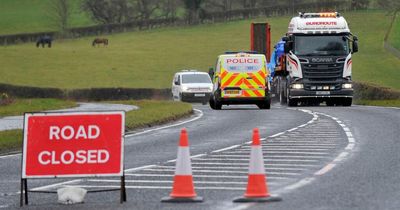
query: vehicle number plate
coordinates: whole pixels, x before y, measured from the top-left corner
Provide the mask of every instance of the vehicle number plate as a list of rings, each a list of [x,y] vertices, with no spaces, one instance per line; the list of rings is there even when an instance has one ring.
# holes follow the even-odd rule
[[[206,95],[204,93],[200,93],[198,94],[194,94],[195,97],[204,97]]]
[[[330,91],[316,91],[316,95],[330,95]]]
[[[237,95],[240,94],[240,90],[225,90],[225,94],[233,95]]]

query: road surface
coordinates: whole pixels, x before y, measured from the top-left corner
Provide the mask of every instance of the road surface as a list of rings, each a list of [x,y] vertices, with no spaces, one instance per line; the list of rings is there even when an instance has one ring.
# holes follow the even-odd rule
[[[29,193],[29,209],[200,209],[392,209],[397,209],[400,205],[400,122],[400,110],[393,108],[365,107],[361,106],[345,107],[298,107],[293,109],[274,104],[271,110],[260,110],[255,106],[224,106],[222,111],[212,110],[207,106],[195,105],[196,116],[176,123],[158,128],[153,128],[128,134],[125,140],[125,167],[128,203],[119,204],[119,192],[88,193],[84,204],[69,206],[57,204],[57,194]],[[279,195],[283,200],[275,203],[261,203],[240,204],[231,202],[234,198],[243,195],[246,187],[251,135],[254,127],[260,128],[268,186],[270,193]],[[170,194],[172,183],[177,147],[180,131],[184,127],[188,129],[193,173],[197,195],[204,197],[204,202],[184,204],[161,203],[159,199]],[[20,155],[0,157],[0,178],[1,182],[0,197],[0,208],[18,208],[19,202],[20,167]],[[29,180],[29,189],[34,190],[48,190],[53,191],[62,186],[78,186],[90,190],[114,188],[119,186],[119,178],[51,179]]]

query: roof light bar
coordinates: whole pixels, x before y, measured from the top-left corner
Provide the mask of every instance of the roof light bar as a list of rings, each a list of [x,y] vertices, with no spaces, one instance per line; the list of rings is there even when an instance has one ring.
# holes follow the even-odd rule
[[[337,12],[322,12],[320,13],[299,13],[299,16],[303,18],[308,18],[325,17],[340,17],[340,14]]]

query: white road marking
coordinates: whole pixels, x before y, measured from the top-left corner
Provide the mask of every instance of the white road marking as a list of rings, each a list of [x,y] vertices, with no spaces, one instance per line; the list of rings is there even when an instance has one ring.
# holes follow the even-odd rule
[[[275,159],[265,158],[264,161],[269,162],[318,162],[318,160],[307,160],[289,159]],[[212,160],[223,161],[249,161],[249,158],[243,159],[224,158],[211,158],[201,159],[199,158],[194,160],[199,161],[208,161]]]
[[[194,180],[193,182],[196,184],[216,184],[229,185],[233,184],[234,185],[243,185],[248,183],[246,182],[237,182],[211,181],[198,181]],[[173,180],[125,180],[126,183],[173,183]],[[88,182],[98,182],[115,183],[119,183],[122,181],[118,180],[112,180],[94,179],[90,180],[89,178]]]
[[[216,187],[208,186],[206,187],[196,187],[196,189],[203,190],[232,190],[236,191],[240,190],[241,191],[246,189],[243,187]],[[94,188],[119,188],[122,186],[118,185],[67,185],[70,186],[84,188],[89,188],[87,189]],[[132,186],[126,185],[126,188],[129,189],[172,189],[172,186]]]
[[[312,182],[313,180],[314,182],[314,178],[307,178],[300,180],[300,181],[293,184],[285,187],[283,190],[284,191],[289,191],[294,190],[298,188],[302,187]]]
[[[339,163],[346,159],[346,156],[350,155],[349,154],[349,152],[342,152],[330,163],[326,165],[321,169],[315,173],[314,172],[314,176],[320,176],[325,174],[331,170]],[[334,120],[341,126],[343,130],[346,134],[348,142],[348,144],[345,150],[352,150],[354,146],[355,142],[355,140],[351,132],[347,127],[347,126],[342,123],[338,118],[322,113],[317,113],[326,116]],[[290,191],[299,188],[308,184],[312,182],[316,178],[312,177],[310,177],[299,181],[294,184],[291,185],[286,187],[282,190],[280,190],[284,192],[286,191]],[[304,111],[306,110],[302,110],[300,111]],[[307,112],[310,113],[311,111]]]
[[[127,169],[123,170],[126,172],[131,172],[140,170],[148,168],[151,168],[156,166],[158,165],[148,165],[139,167]]]
[[[21,156],[21,153],[17,154],[8,155],[0,156],[0,159],[2,159],[14,157]]]
[[[323,152],[304,152],[288,151],[283,152],[281,151],[264,151],[264,154],[292,154],[313,155],[329,155],[329,153]],[[244,151],[242,152],[224,152],[224,154],[247,154],[248,156],[249,152],[248,151]]]
[[[264,166],[269,167],[269,166],[273,166],[278,167],[276,166],[291,167],[315,167],[315,165],[305,164],[294,164],[272,163],[265,163]],[[233,163],[219,162],[192,162],[192,165],[227,165],[231,166],[232,164]],[[239,165],[248,166],[248,163],[235,163],[235,165]]]
[[[239,145],[235,145],[228,147],[213,151],[211,152],[213,153],[217,153],[229,150],[239,147],[241,146]]]
[[[336,164],[330,163],[328,164],[320,170],[313,174],[318,176],[323,175],[332,169],[336,166]]]
[[[266,154],[270,154],[268,153],[267,152],[263,155],[268,157],[271,158],[303,158],[308,159],[306,158],[313,159],[319,159],[326,158],[326,156],[314,156],[316,155],[310,156],[311,155],[305,156],[288,155],[265,155]],[[242,157],[245,155],[227,155],[223,154],[221,155],[212,155],[211,158],[218,157]]]
[[[75,183],[80,182],[83,180],[81,179],[74,179],[76,180],[72,180],[58,183],[50,185],[43,186],[41,187],[37,187],[30,190],[35,191],[39,191],[46,190],[60,186],[65,186],[63,185],[71,184]]]

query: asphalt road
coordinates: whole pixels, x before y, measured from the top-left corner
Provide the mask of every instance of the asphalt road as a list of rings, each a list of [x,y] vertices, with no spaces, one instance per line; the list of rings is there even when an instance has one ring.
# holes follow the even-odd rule
[[[128,202],[119,205],[119,192],[91,193],[87,195],[85,204],[67,206],[57,204],[56,194],[30,193],[28,209],[190,209],[356,209],[397,209],[400,205],[400,157],[398,153],[400,149],[400,109],[355,106],[351,107],[299,107],[293,110],[274,104],[271,110],[260,110],[253,106],[232,106],[220,111],[211,110],[208,106],[194,105],[199,111],[191,122],[154,129],[150,131],[136,132],[127,137],[125,143],[125,164]],[[257,203],[243,204],[231,203],[234,198],[243,195],[246,186],[248,161],[250,148],[247,142],[251,140],[252,129],[256,127],[260,129],[269,190],[273,194],[277,194],[284,200],[274,203]],[[205,198],[203,203],[178,204],[161,203],[160,198],[169,195],[171,189],[179,134],[184,126],[188,130],[194,180],[197,194]],[[19,208],[20,155],[0,158],[0,208]],[[51,179],[29,180],[29,189],[34,190],[54,190],[61,186],[69,185],[78,186],[91,190],[114,188],[119,185],[119,178],[111,178],[96,179]]]

